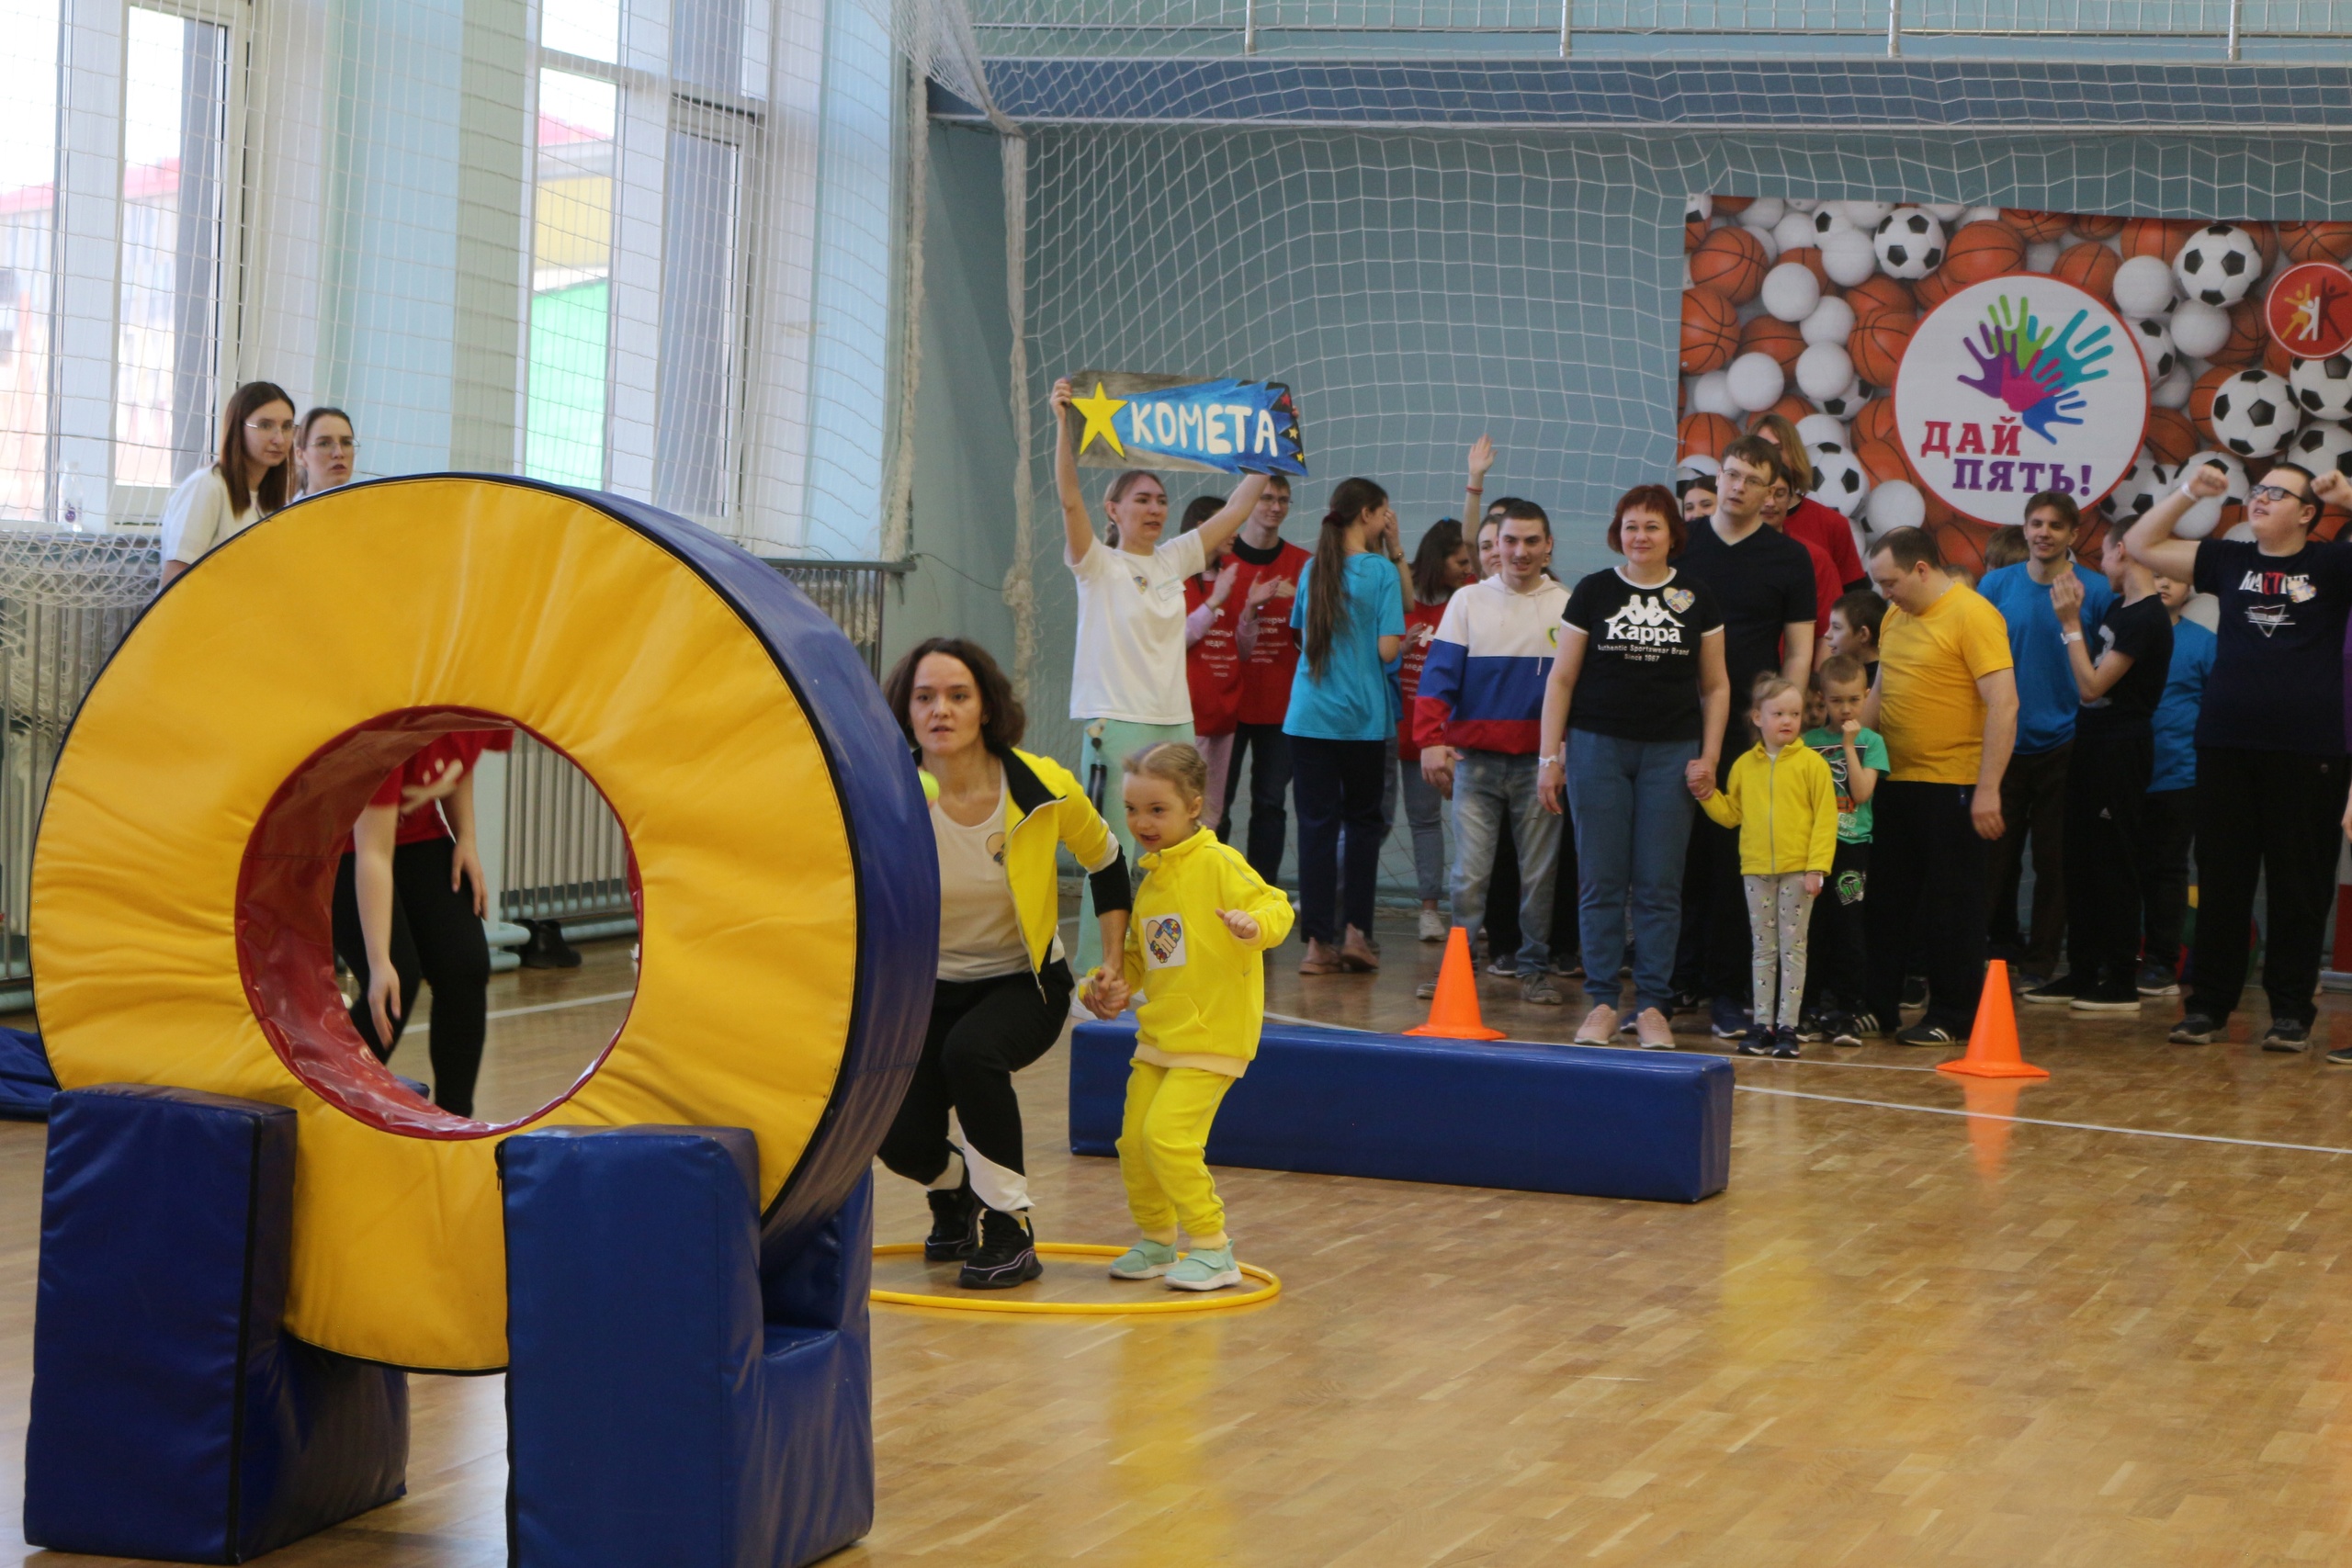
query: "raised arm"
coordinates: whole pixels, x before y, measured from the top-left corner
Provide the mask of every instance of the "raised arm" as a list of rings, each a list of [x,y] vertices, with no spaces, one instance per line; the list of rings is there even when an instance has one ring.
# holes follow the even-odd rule
[[[1477,530],[1484,510],[1483,482],[1495,459],[1495,448],[1488,435],[1482,434],[1470,446],[1467,461],[1467,480],[1461,522],[1465,534],[1471,540],[1475,551]]]
[[[1582,629],[1564,623],[1561,626],[1554,663],[1547,677],[1542,708],[1539,736],[1538,790],[1542,805],[1555,815],[1564,811],[1565,762],[1564,752],[1566,722],[1589,637]]]
[[[1050,397],[1055,417],[1055,475],[1065,530],[1067,563],[1075,568],[1097,539],[1080,485],[1075,447],[1069,428],[1070,400],[1074,394],[1073,383],[1066,377],[1057,380]]]
[[[2086,637],[2079,619],[2085,594],[2083,584],[2072,571],[2063,573],[2052,585],[2050,599],[2061,630],[2063,644],[2080,699],[2086,704],[2100,700],[2132,666],[2133,657],[2110,648],[2095,664],[2089,653]]]
[[[1223,507],[1197,529],[1205,557],[1212,557],[1237,535],[1248,519],[1268,481],[1267,474],[1255,473],[1245,476],[1233,490]]]
[[[2196,502],[2224,495],[2227,489],[2226,473],[2217,466],[2205,463],[2186,477],[2182,486],[2154,503],[2131,528],[2124,538],[2127,551],[2145,567],[2186,583],[2193,581],[2198,541],[2176,539],[2173,529]]]

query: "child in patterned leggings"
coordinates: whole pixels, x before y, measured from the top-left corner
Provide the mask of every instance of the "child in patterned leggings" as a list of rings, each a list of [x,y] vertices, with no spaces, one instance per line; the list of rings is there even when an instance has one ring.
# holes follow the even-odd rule
[[[1759,742],[1732,763],[1723,790],[1702,797],[1702,810],[1722,826],[1738,828],[1741,868],[1752,922],[1754,1018],[1738,1048],[1742,1055],[1795,1058],[1801,1054],[1798,1034],[1805,976],[1807,931],[1812,903],[1834,861],[1838,810],[1835,780],[1825,760],[1801,743],[1805,706],[1802,690],[1775,671],[1756,681],[1749,719]]]

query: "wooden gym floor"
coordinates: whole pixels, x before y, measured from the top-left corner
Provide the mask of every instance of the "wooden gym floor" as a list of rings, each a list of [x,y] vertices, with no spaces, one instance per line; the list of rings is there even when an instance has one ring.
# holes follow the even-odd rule
[[[1693,1208],[1238,1171],[1220,1172],[1243,1257],[1281,1273],[1286,1292],[1268,1306],[1187,1318],[1026,1318],[877,1307],[875,1341],[880,1500],[875,1533],[838,1564],[1326,1564],[2093,1565],[2352,1562],[2352,1274],[2343,1264],[2352,1201],[2352,1072],[2254,1048],[2260,1005],[2211,1048],[2166,1047],[2169,1003],[2118,1023],[2023,1009],[2028,1056],[2055,1072],[2049,1083],[1985,1092],[1928,1070],[1934,1055],[1889,1045],[1740,1065],[1731,1190]],[[408,1498],[276,1556],[283,1564],[448,1568],[503,1562],[500,1381],[418,1378]],[[629,979],[625,944],[607,944],[578,972],[498,976],[484,1110],[510,1113],[568,1082],[615,1024]],[[85,1563],[21,1548],[16,1536],[35,1273],[41,1129],[0,1123],[0,1562]],[[1058,1047],[1022,1078],[1042,1235],[1113,1242],[1129,1235],[1112,1163],[1065,1154],[1064,1057]],[[1276,1012],[1352,1025],[1396,1026],[1419,1018],[1410,987],[1437,953],[1387,931],[1387,974],[1303,981],[1279,964],[1269,988]],[[1489,1019],[1530,1040],[1565,1038],[1576,1011],[1521,1008],[1514,987],[1487,984]],[[920,1237],[921,1195],[881,1175],[879,1239]],[[1111,1290],[1066,1263],[1051,1277],[1069,1294]],[[2352,1032],[2352,1004],[2326,998],[2322,1034]],[[423,1050],[407,1046],[394,1065],[420,1075]]]

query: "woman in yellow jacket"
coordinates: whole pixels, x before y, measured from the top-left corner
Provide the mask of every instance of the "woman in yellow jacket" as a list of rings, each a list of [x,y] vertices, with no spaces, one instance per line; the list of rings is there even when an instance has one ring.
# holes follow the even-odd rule
[[[1132,885],[1117,842],[1070,773],[1050,760],[1016,750],[1026,715],[988,651],[964,639],[931,638],[909,652],[886,681],[886,696],[920,757],[940,866],[941,927],[934,998],[922,1052],[880,1156],[888,1168],[927,1188],[933,1221],[924,1255],[933,1261],[964,1259],[958,1283],[968,1289],[1005,1289],[1038,1276],[1014,1074],[1041,1057],[1060,1035],[1075,983],[1060,942],[1057,848],[1066,845],[1090,876],[1105,948],[1114,950],[1125,939]]]
[[[1223,1207],[1205,1164],[1204,1146],[1221,1099],[1256,1055],[1264,1011],[1262,952],[1283,942],[1295,920],[1288,898],[1264,882],[1239,853],[1200,825],[1207,767],[1196,750],[1182,743],[1160,743],[1123,760],[1125,818],[1143,868],[1119,976],[1098,971],[1089,976],[1084,998],[1099,1017],[1112,1019],[1132,1001],[1139,1025],[1118,1147],[1122,1176],[1142,1239],[1110,1267],[1114,1280],[1164,1278],[1169,1288],[1205,1292],[1241,1281]],[[1180,1226],[1193,1245],[1181,1259],[1176,1248]]]
[[[1751,919],[1754,1018],[1738,1048],[1742,1055],[1795,1058],[1801,1054],[1797,1034],[1806,969],[1806,936],[1812,902],[1833,862],[1838,808],[1835,781],[1826,761],[1800,742],[1804,721],[1804,694],[1794,683],[1775,673],[1758,677],[1749,717],[1760,742],[1734,761],[1723,790],[1702,796],[1702,808],[1718,824],[1738,828],[1741,868]]]

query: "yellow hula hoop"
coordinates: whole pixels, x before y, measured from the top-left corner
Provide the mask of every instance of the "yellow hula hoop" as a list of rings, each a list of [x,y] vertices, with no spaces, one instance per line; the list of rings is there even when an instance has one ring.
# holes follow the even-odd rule
[[[1245,1276],[1261,1282],[1258,1288],[1236,1294],[1218,1292],[1186,1292],[1139,1303],[1054,1302],[999,1299],[971,1292],[950,1295],[876,1290],[870,1291],[870,1300],[880,1303],[985,1313],[1068,1315],[1119,1315],[1191,1314],[1233,1309],[1269,1301],[1281,1292],[1281,1280],[1269,1270],[1243,1262],[1238,1266]],[[1106,1245],[1041,1243],[1035,1248],[1040,1256],[1111,1258],[1122,1255],[1127,1248]],[[877,1244],[872,1250],[876,1258],[921,1254],[921,1243]]]

